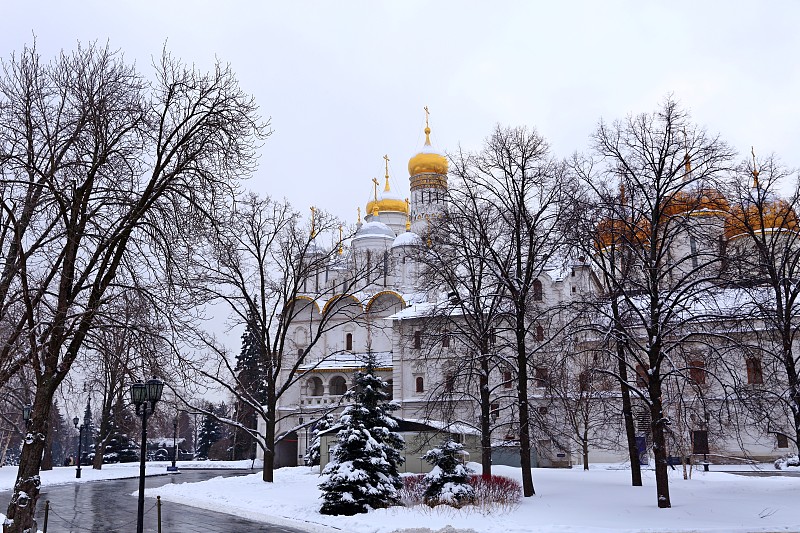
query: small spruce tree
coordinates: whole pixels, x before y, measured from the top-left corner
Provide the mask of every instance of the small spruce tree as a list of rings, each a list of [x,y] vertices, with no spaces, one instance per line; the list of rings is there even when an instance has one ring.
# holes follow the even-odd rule
[[[312,435],[313,439],[307,448],[304,458],[304,462],[306,466],[315,466],[320,464],[320,441],[319,434],[333,426],[333,418],[330,414],[326,414],[316,422],[312,431]]]
[[[459,508],[465,505],[475,503],[475,492],[469,481],[469,472],[459,458],[464,447],[448,437],[443,443],[426,453],[422,458],[435,467],[423,478],[427,485],[423,498],[425,503],[432,507],[443,504]]]
[[[331,460],[322,473],[328,475],[328,479],[319,485],[323,493],[323,502],[320,513],[332,515],[351,515],[367,512],[371,509],[400,505],[399,489],[403,486],[397,468],[404,460],[401,454],[404,444],[402,437],[392,430],[397,427],[397,422],[388,414],[398,406],[388,402],[389,396],[386,383],[374,374],[375,358],[369,354],[364,370],[356,373],[354,386],[345,397],[353,403],[343,410],[339,422],[343,427],[337,434],[337,444],[333,450]]]

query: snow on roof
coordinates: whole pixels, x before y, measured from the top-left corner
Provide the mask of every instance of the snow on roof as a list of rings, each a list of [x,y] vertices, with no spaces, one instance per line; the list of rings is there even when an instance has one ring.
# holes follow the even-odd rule
[[[479,435],[480,431],[473,426],[460,422],[450,422],[426,419],[413,419],[405,418],[404,420],[408,422],[427,425],[439,430],[447,431],[452,433],[467,434]]]
[[[299,371],[311,371],[326,372],[342,370],[350,371],[365,367],[365,361],[368,355],[367,353],[357,353],[343,352],[334,354],[318,362],[305,364],[299,367]],[[392,352],[373,352],[370,354],[376,358],[376,369],[391,369],[393,365],[392,362]]]
[[[422,246],[423,242],[420,236],[415,233],[410,231],[405,232],[400,234],[395,238],[393,243],[392,248],[404,246]]]
[[[382,237],[394,240],[395,236],[394,231],[387,225],[381,222],[375,220],[363,223],[356,233],[353,241],[368,237]]]

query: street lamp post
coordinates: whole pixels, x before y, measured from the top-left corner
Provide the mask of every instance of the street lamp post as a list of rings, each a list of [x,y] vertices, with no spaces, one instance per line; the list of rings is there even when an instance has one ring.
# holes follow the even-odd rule
[[[77,416],[73,418],[73,423],[75,428],[79,430],[78,448],[76,462],[77,467],[76,472],[76,479],[81,479],[81,467],[82,445],[83,438],[84,424],[79,425],[80,420]]]
[[[173,424],[173,451],[172,466],[167,469],[168,471],[175,472],[179,471],[176,464],[178,450],[177,447],[177,438],[178,418],[176,414]]]
[[[130,390],[130,394],[132,402],[135,406],[137,416],[142,416],[142,434],[140,460],[139,487],[138,498],[137,523],[137,533],[143,533],[144,496],[145,480],[145,466],[147,442],[147,417],[154,412],[155,404],[160,400],[163,391],[164,383],[156,378],[148,380],[146,383],[138,382],[131,385]]]

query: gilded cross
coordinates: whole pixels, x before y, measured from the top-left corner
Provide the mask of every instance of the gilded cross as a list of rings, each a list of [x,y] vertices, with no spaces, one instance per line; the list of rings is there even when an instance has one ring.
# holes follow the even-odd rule
[[[311,215],[311,234],[312,238],[315,237],[315,214],[316,208],[313,206],[310,207]]]
[[[377,203],[378,198],[377,197],[377,188],[379,184],[377,178],[372,178],[372,181],[374,185],[374,199]]]
[[[426,116],[426,128],[430,127],[429,126],[429,111],[428,106],[425,106],[424,109]]]

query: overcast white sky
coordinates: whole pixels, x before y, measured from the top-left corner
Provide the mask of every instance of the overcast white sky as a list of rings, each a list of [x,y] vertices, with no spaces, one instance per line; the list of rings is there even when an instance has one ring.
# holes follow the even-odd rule
[[[209,69],[215,57],[231,63],[244,89],[255,96],[265,117],[271,117],[274,133],[264,144],[259,171],[248,186],[278,197],[286,196],[302,210],[313,204],[354,222],[357,208],[371,197],[371,178],[383,176],[383,154],[389,153],[393,187],[408,196],[407,160],[423,145],[424,105],[430,106],[433,144],[440,150],[477,149],[495,124],[535,126],[551,143],[556,156],[586,150],[588,137],[601,117],[610,120],[653,109],[670,91],[711,133],[719,133],[744,155],[754,144],[758,153],[776,152],[788,166],[799,167],[800,111],[797,103],[800,92],[800,2],[668,1],[503,2],[437,1],[290,2],[106,1],[7,2],[0,17],[0,55],[5,58],[37,37],[39,51],[47,58],[80,42],[98,40],[120,49],[145,72],[166,41],[168,49],[187,62]]]

